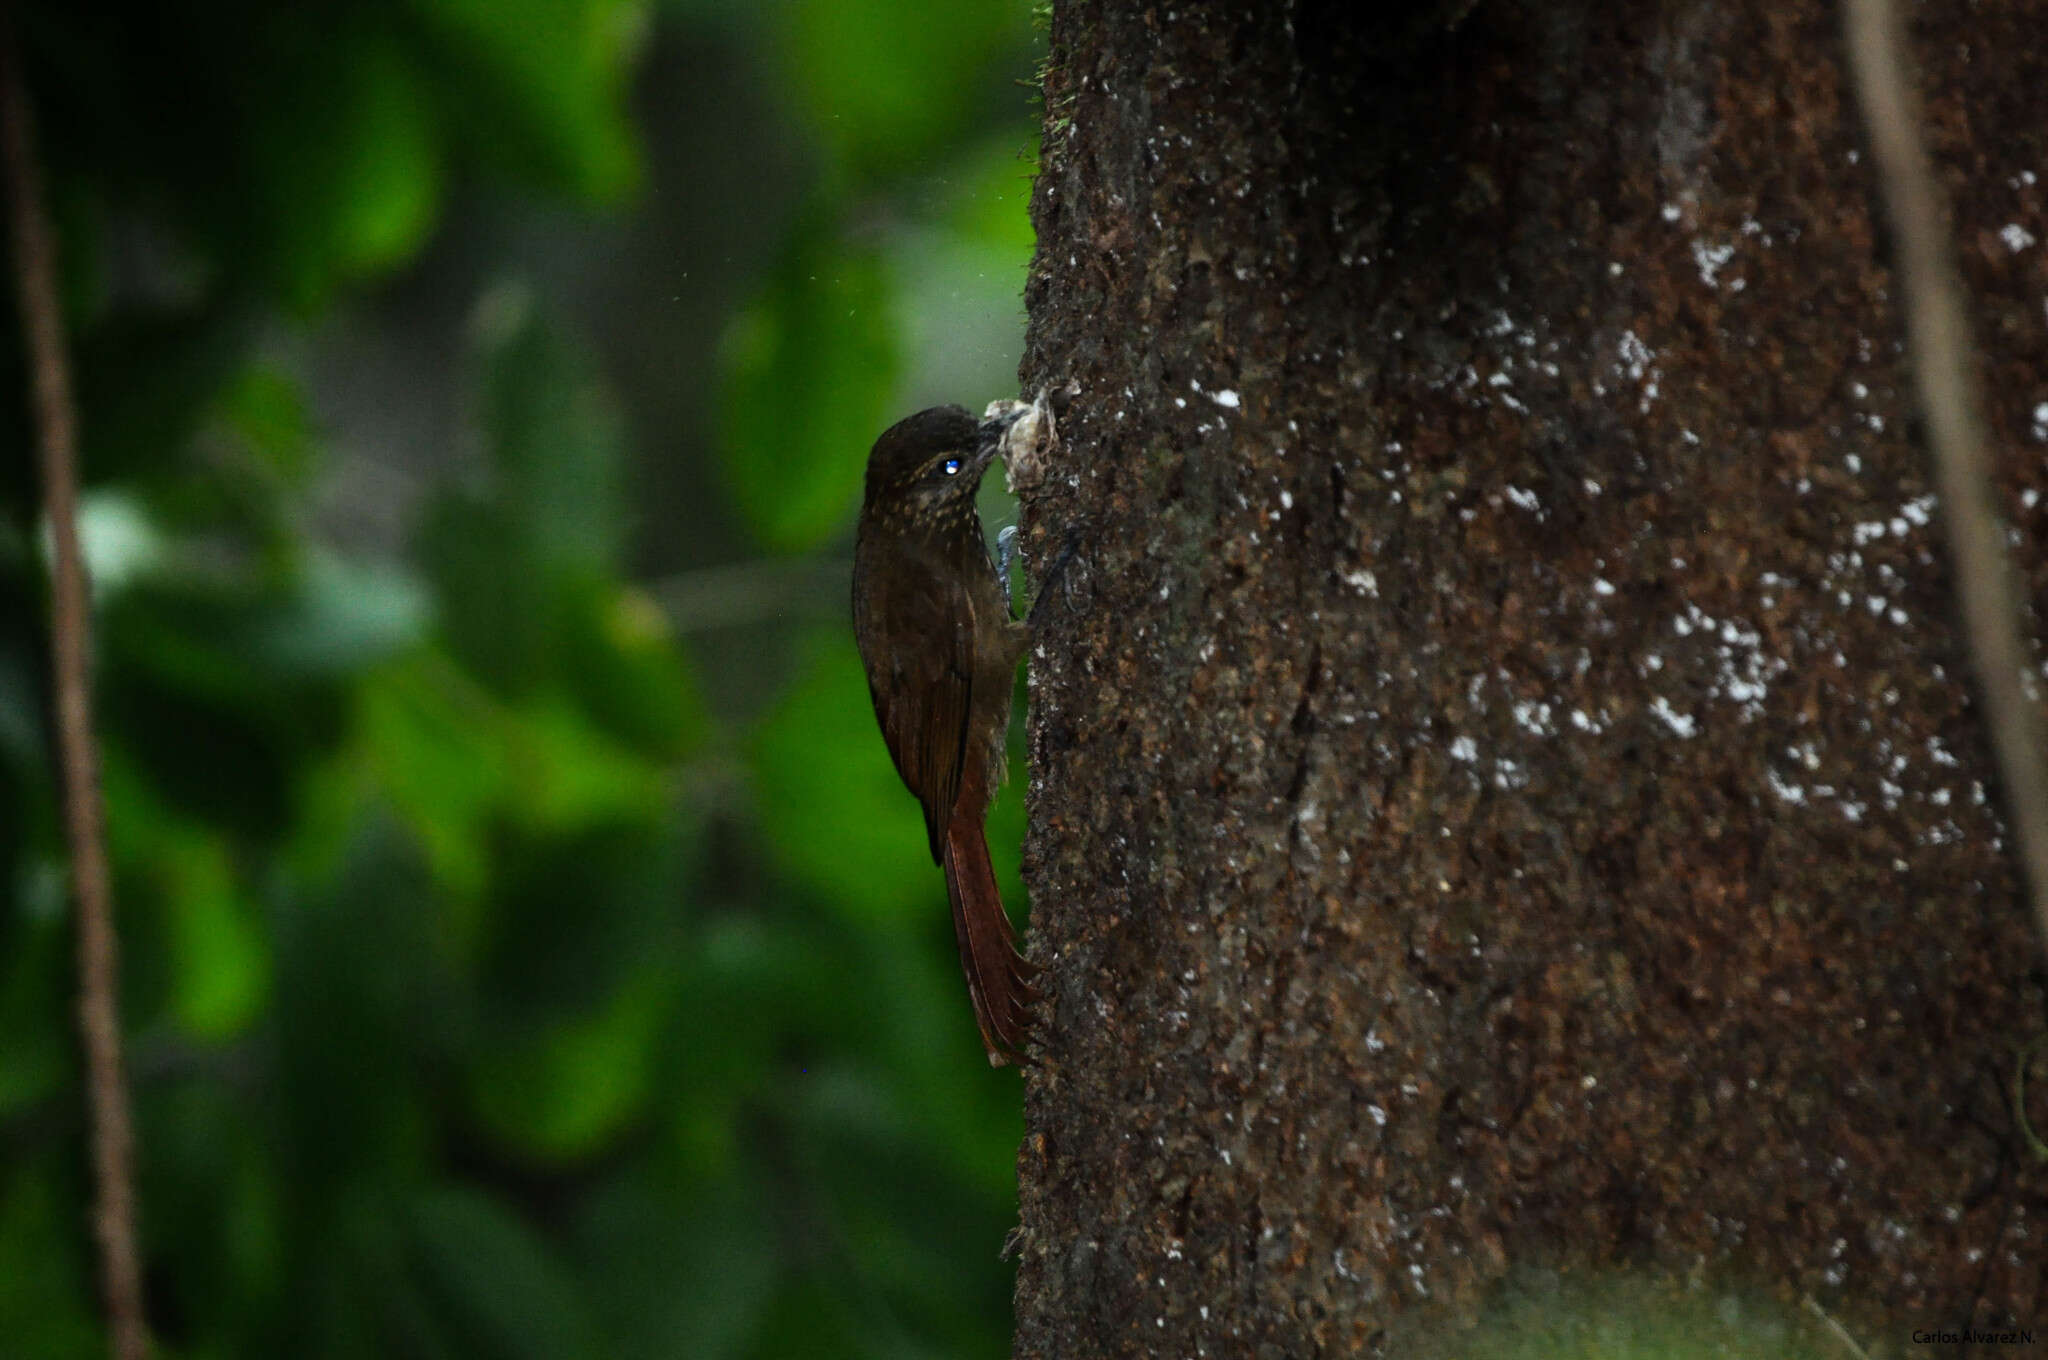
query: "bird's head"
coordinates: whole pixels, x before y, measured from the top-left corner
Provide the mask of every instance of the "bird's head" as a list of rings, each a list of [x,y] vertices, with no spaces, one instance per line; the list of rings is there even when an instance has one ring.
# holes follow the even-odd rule
[[[1003,435],[1017,417],[1014,412],[979,421],[962,407],[949,405],[927,409],[894,424],[875,441],[866,468],[865,513],[889,512],[943,527],[971,512],[981,477],[1000,450]]]

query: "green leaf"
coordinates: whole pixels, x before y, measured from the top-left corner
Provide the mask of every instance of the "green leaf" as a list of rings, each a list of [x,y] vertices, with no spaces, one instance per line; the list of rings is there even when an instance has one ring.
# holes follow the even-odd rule
[[[821,1356],[874,1357],[878,1360],[912,1360],[893,1344],[902,1340],[891,1318],[863,1315],[857,1289],[828,1270],[808,1272],[785,1282],[764,1312],[764,1324],[747,1354],[754,1360],[810,1360]]]
[[[334,286],[389,269],[414,254],[438,216],[441,194],[441,155],[430,84],[407,51],[386,34],[359,23],[319,44],[305,44],[297,54],[294,84],[280,89],[282,116],[259,120],[251,148],[271,230],[275,232],[278,281],[288,300],[307,311],[324,302]]]
[[[969,1355],[986,1336],[982,1318],[1003,1308],[1003,1272],[983,1270],[974,1245],[998,1239],[1011,1215],[1010,1187],[976,1193],[952,1179],[936,1144],[921,1135],[922,1112],[865,1073],[847,1066],[829,1065],[815,1070],[806,1084],[791,1086],[786,1101],[798,1174],[815,1188],[836,1239],[845,1243],[846,1271],[834,1284],[865,1303],[886,1300],[897,1322],[927,1341],[943,1339],[930,1354]]]
[[[276,969],[267,1088],[280,1129],[276,1144],[295,1195],[313,1199],[357,1183],[416,1184],[431,1155],[425,1074],[450,1061],[461,1040],[463,1015],[445,940],[447,903],[437,897],[416,846],[386,816],[363,817],[334,871],[320,882],[292,885],[274,913]]]
[[[612,824],[565,837],[519,838],[504,846],[481,975],[486,1031],[470,1086],[474,1109],[504,1144],[539,1159],[566,1159],[590,1154],[640,1116],[649,1100],[669,1017],[678,1003],[679,889],[685,859],[672,816],[656,822]]]
[[[892,0],[796,0],[783,11],[782,52],[791,74],[789,85],[807,116],[813,134],[833,150],[842,165],[862,174],[888,173],[960,134],[963,124],[986,103],[985,94],[1029,74],[1030,24],[1026,5],[993,3],[908,5]]]
[[[225,427],[237,437],[257,465],[270,471],[287,485],[301,485],[319,460],[316,433],[300,384],[294,378],[258,362],[245,367],[219,396],[215,410]]]
[[[458,1327],[457,1334],[473,1338],[476,1348],[468,1353],[483,1360],[567,1360],[596,1355],[595,1335],[572,1278],[546,1242],[501,1204],[470,1188],[451,1185],[420,1195],[409,1207],[407,1221],[425,1286]]]
[[[106,602],[102,618],[104,729],[109,746],[124,747],[157,796],[186,816],[258,838],[276,835],[293,813],[292,791],[301,763],[315,758],[339,737],[346,704],[339,676],[289,672],[268,662],[260,639],[266,631],[286,626],[299,603],[289,581],[242,573],[213,578],[164,573],[136,579]]]
[[[567,832],[613,819],[644,820],[659,814],[666,793],[665,772],[597,731],[580,711],[568,704],[547,699],[517,709],[510,732],[512,815],[526,830]]]
[[[565,833],[617,819],[645,822],[665,806],[665,777],[661,769],[596,730],[574,705],[549,695],[512,705],[502,702],[442,656],[422,652],[373,672],[359,691],[356,732],[368,776],[420,841],[437,881],[459,899],[473,899],[487,883],[496,846],[491,834],[500,824],[532,832]]]
[[[568,342],[540,317],[521,290],[499,294],[485,327],[483,421],[487,446],[499,479],[492,498],[511,518],[522,548],[538,560],[522,567],[552,570],[563,567],[610,568],[617,554],[622,522],[622,421],[615,401],[585,350]]]
[[[29,861],[18,866],[19,881],[7,883],[6,917],[0,920],[0,1119],[15,1116],[56,1094],[74,1067],[74,1037],[70,1022],[71,935],[66,914],[62,865],[53,860]]]
[[[433,584],[446,646],[464,671],[496,695],[508,697],[528,693],[544,685],[551,663],[552,641],[560,635],[560,584],[547,579],[523,548],[524,540],[513,513],[500,504],[471,494],[448,492],[430,504],[420,535],[420,553]]]
[[[142,1202],[150,1207],[142,1222],[148,1259],[176,1259],[179,1267],[152,1279],[157,1313],[211,1320],[212,1347],[200,1346],[184,1354],[223,1355],[269,1348],[229,1344],[221,1329],[246,1334],[303,1282],[290,1279],[292,1247],[285,1208],[291,1196],[279,1173],[269,1129],[245,1085],[196,1076],[223,1054],[211,1050],[192,1063],[193,1075],[138,1084],[136,1099]]]
[[[620,817],[563,832],[533,832],[502,837],[477,981],[487,1016],[494,1027],[522,1041],[549,1027],[583,1021],[616,999],[620,988],[633,986],[644,971],[674,957],[680,945],[686,902],[680,892],[689,858],[683,816],[668,806],[657,806],[638,819]]]
[[[899,362],[889,274],[879,254],[847,245],[815,219],[799,233],[759,295],[737,316],[725,336],[723,453],[725,477],[747,521],[764,544],[786,552],[813,547],[849,528],[858,502],[868,446],[889,420]]]
[[[484,310],[482,425],[491,474],[482,487],[446,492],[432,504],[423,531],[423,554],[439,593],[442,622],[455,655],[497,694],[513,698],[577,682],[584,660],[575,635],[601,642],[619,634],[582,616],[611,608],[615,562],[623,535],[622,434],[617,409],[586,353],[554,332],[534,311],[524,290],[505,289]],[[678,682],[659,702],[689,703]],[[641,683],[657,683],[644,665]]]
[[[10,616],[4,599],[0,599],[0,625],[8,630],[0,633],[0,756],[24,769],[40,771],[48,767],[42,711],[42,657],[32,653],[23,618]],[[18,834],[22,823],[11,816],[3,824]],[[7,795],[0,792],[0,807],[12,813]],[[0,558],[0,573],[15,565]]]
[[[779,1270],[774,1187],[743,1174],[724,1180],[673,1186],[663,1177],[635,1170],[616,1177],[587,1200],[577,1232],[593,1286],[615,1360],[663,1360],[680,1355],[696,1360],[726,1360],[747,1354],[774,1289]]]
[[[240,370],[250,337],[248,324],[221,311],[159,313],[133,310],[118,314],[82,337],[77,348],[78,406],[92,417],[80,423],[81,463],[89,481],[147,479],[159,493],[180,491],[195,470],[185,451],[211,403]]]
[[[370,778],[419,840],[436,880],[457,897],[472,897],[481,891],[487,873],[489,820],[511,770],[496,702],[441,657],[425,652],[379,668],[366,678],[357,693],[356,740]]]
[[[797,1032],[825,1033],[848,1006],[847,968],[855,966],[842,957],[828,959],[821,953],[817,932],[752,912],[736,912],[707,923],[678,974],[678,1004],[666,1057],[663,1091],[669,1106],[672,1142],[679,1164],[705,1180],[737,1174],[743,1157],[742,1116],[747,1100],[789,1064],[779,1056]]]
[[[252,641],[255,652],[281,671],[318,675],[357,672],[416,643],[425,632],[431,605],[417,579],[387,564],[349,561],[315,546],[307,553],[287,607],[258,624]]]
[[[1034,246],[1029,207],[1033,166],[1018,153],[1026,138],[1021,127],[1011,135],[992,137],[932,177],[930,211],[905,224],[892,238],[891,262],[899,282],[908,389],[904,409],[957,401],[978,410],[985,400],[1013,393],[1024,328],[1022,290]]]
[[[749,747],[761,805],[772,810],[765,825],[784,871],[857,919],[903,921],[944,904],[943,880],[930,855],[921,809],[895,772],[880,734],[850,631],[814,632],[805,643],[808,657],[792,690],[760,724]]]
[[[627,0],[413,0],[412,6],[438,44],[439,72],[448,92],[451,113],[466,129],[479,151],[544,184],[598,202],[616,202],[637,184],[638,158],[625,107],[630,58],[647,26],[646,6]]]
[[[7,1338],[8,1353],[43,1360],[83,1360],[106,1353],[99,1323],[89,1308],[88,1257],[83,1215],[78,1211],[87,1187],[46,1150],[36,1157],[10,1157],[0,1176],[0,1335]]]
[[[182,1028],[199,1039],[224,1039],[246,1030],[256,1018],[264,1002],[270,975],[267,947],[250,906],[242,894],[224,844],[219,837],[200,833],[174,839],[162,846],[157,870],[164,880],[164,900],[169,909],[174,975],[173,1010]]]
[[[652,1049],[672,1001],[673,978],[663,970],[644,969],[612,993],[591,1016],[553,1026],[518,1047],[484,1055],[471,1073],[472,1104],[480,1120],[502,1143],[530,1156],[559,1161],[589,1156],[622,1131],[645,1107],[650,1091]]]
[[[591,719],[612,738],[651,759],[676,760],[688,755],[706,740],[709,720],[699,688],[666,615],[650,596],[632,587],[608,587],[588,592],[570,614],[560,649],[575,661],[568,667],[568,684]]]
[[[331,1215],[308,1232],[312,1260],[303,1294],[310,1306],[289,1320],[289,1355],[309,1354],[322,1360],[381,1360],[386,1356],[402,1356],[409,1360],[472,1360],[473,1351],[457,1344],[457,1330],[429,1293],[429,1285],[417,1263],[402,1190],[366,1180],[346,1186],[335,1199]]]
[[[1037,240],[1030,216],[1030,198],[1039,167],[1029,148],[1035,143],[1034,128],[1019,126],[973,147],[948,176],[949,193],[943,206],[943,227],[964,244],[974,245],[1007,262],[1021,274],[1028,264]],[[1021,277],[1015,284],[1021,290]]]

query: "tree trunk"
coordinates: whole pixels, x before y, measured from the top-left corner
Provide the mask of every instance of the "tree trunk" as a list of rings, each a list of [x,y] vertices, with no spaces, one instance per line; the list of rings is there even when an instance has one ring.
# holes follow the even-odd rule
[[[1032,650],[1031,952],[1045,967],[1047,1057],[1027,1086],[1017,1355],[1029,1357],[1407,1355],[1410,1329],[1473,1326],[1514,1284],[1615,1273],[1814,1301],[1865,1343],[1904,1352],[1910,1326],[2043,1322],[2043,1176],[2010,1101],[2021,1048],[2045,1028],[2037,949],[2000,825],[1987,741],[1975,715],[1835,11],[1824,5],[1497,3],[1420,7],[1399,21],[1347,3],[1058,3],[1053,17],[1025,385],[1078,383],[1050,479],[1026,501],[1027,542],[1041,563],[1080,527],[1080,552]],[[2047,441],[2048,3],[1928,6],[1914,36],[1977,318],[2002,476],[2031,600],[2043,598],[2041,442]]]

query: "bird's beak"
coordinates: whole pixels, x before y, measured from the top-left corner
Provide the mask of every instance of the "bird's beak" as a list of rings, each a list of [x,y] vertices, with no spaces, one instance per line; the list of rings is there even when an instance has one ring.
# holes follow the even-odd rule
[[[1020,403],[1007,403],[1008,409],[986,415],[978,427],[974,463],[977,471],[985,470],[1001,451],[1005,437],[1018,420],[1032,408]]]
[[[990,423],[984,423],[978,432],[974,447],[970,452],[967,470],[976,482],[993,463],[999,461],[1003,446],[1003,429],[991,429]]]

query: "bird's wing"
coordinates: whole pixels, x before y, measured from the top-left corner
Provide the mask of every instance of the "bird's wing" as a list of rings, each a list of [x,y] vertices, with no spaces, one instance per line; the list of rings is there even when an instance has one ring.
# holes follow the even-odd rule
[[[918,638],[917,645],[890,648],[887,654],[869,659],[868,676],[874,706],[886,741],[901,777],[923,806],[933,861],[941,862],[949,819],[958,798],[967,751],[975,669],[972,607],[955,572],[925,572],[906,582],[899,577],[891,599],[876,602],[882,617],[897,636]]]

